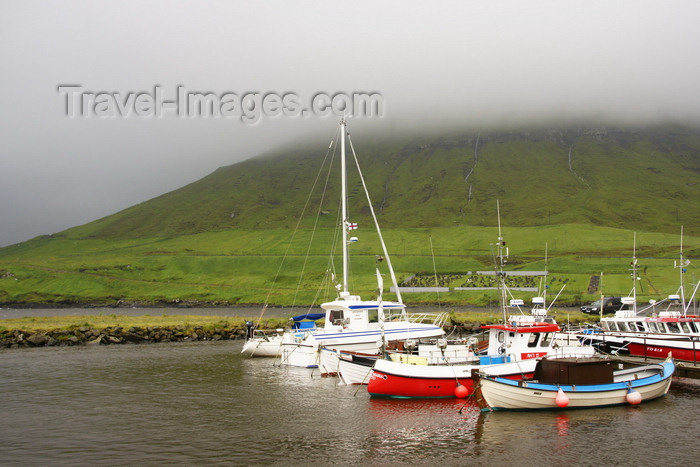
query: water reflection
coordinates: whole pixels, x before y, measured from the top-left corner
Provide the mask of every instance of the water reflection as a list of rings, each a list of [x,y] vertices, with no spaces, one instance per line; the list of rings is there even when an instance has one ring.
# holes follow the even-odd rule
[[[52,464],[162,465],[171,464],[306,465],[406,464],[555,465],[590,463],[603,457],[613,464],[646,463],[656,455],[658,444],[671,443],[676,447],[664,462],[677,465],[694,464],[697,433],[692,422],[700,413],[700,388],[674,385],[667,398],[633,407],[520,413],[505,412],[481,413],[472,400],[391,400],[370,398],[364,386],[339,386],[337,378],[321,378],[316,371],[278,366],[273,359],[247,359],[240,356],[241,343],[220,342],[131,346],[7,350],[0,352],[0,412],[3,416],[0,456],[4,465],[37,464],[51,458]]]

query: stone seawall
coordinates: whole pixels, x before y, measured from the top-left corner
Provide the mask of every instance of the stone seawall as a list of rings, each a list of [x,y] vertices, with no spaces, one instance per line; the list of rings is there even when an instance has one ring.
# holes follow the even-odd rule
[[[227,328],[205,328],[201,326],[186,327],[181,325],[176,327],[132,327],[128,328],[116,327],[110,327],[99,329],[84,327],[69,329],[46,331],[34,331],[12,330],[0,331],[0,348],[12,348],[56,346],[135,344],[169,342],[210,341],[244,339],[246,329],[237,327]],[[458,325],[448,324],[444,326],[446,333],[455,337],[462,337],[479,331],[480,324],[463,323]]]
[[[120,327],[110,327],[102,329],[96,329],[85,327],[67,330],[37,331],[10,330],[0,332],[0,348],[38,347],[43,346],[109,345],[116,344],[132,344],[168,342],[205,341],[232,340],[245,337],[245,330],[241,328],[220,328],[206,329],[200,326],[189,327],[180,326],[176,327],[131,327],[127,329]]]

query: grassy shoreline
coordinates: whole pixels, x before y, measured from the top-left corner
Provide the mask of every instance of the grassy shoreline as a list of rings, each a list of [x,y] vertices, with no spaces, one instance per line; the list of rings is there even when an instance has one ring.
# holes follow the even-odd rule
[[[19,330],[26,332],[45,332],[59,330],[72,330],[80,328],[101,329],[120,327],[125,328],[184,328],[188,329],[198,327],[206,329],[213,329],[217,328],[241,330],[245,328],[246,317],[229,317],[210,315],[175,315],[171,314],[131,316],[102,314],[88,316],[80,315],[50,316],[29,316],[17,318],[0,319],[0,331],[8,331]],[[486,312],[456,312],[452,311],[448,323],[454,326],[472,326],[497,322],[503,318],[497,311]],[[575,324],[596,321],[595,317],[578,312],[562,311],[554,311],[553,315],[560,324],[570,323]],[[289,320],[285,318],[271,317],[262,319],[258,324],[260,329],[269,330],[287,327]]]

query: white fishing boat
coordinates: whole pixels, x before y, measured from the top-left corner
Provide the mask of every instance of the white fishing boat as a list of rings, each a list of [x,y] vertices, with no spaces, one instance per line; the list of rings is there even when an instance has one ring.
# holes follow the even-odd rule
[[[309,333],[302,337],[296,336],[291,332],[285,333],[282,345],[281,364],[305,367],[321,367],[321,374],[333,374],[337,366],[337,358],[333,357],[327,362],[321,360],[321,349],[346,350],[378,354],[382,345],[388,342],[437,337],[444,335],[442,327],[447,316],[445,313],[430,314],[424,313],[414,315],[407,313],[381,232],[351,141],[350,146],[357,171],[364,190],[382,250],[382,254],[378,256],[377,264],[385,263],[397,296],[397,301],[383,301],[380,308],[380,300],[362,300],[360,296],[351,294],[349,290],[349,277],[350,245],[357,241],[357,237],[350,237],[349,232],[356,229],[357,225],[349,220],[347,197],[346,140],[349,136],[346,129],[346,122],[344,118],[340,124],[341,212],[339,228],[341,232],[342,266],[341,282],[335,285],[337,296],[335,300],[321,304],[325,317],[324,325],[315,332]]]
[[[485,336],[466,342],[467,361],[455,361],[445,358],[440,362],[421,359],[420,355],[399,355],[388,353],[388,359],[377,359],[373,367],[368,382],[368,391],[372,397],[395,398],[436,398],[465,397],[473,391],[471,376],[473,370],[487,371],[491,374],[519,376],[533,373],[537,358],[549,355],[568,356],[592,356],[596,351],[591,347],[582,345],[576,340],[573,345],[561,345],[555,338],[561,330],[552,317],[547,315],[548,310],[543,293],[535,299],[529,314],[523,311],[524,301],[513,297],[506,283],[506,274],[504,267],[508,253],[501,233],[499,216],[499,227],[496,258],[496,272],[499,279],[503,317],[502,323],[483,326]],[[343,369],[350,362],[341,362],[341,378]]]
[[[675,368],[673,360],[669,357],[661,364],[653,364],[629,368],[615,369],[622,364],[613,360],[597,358],[575,359],[545,358],[538,361],[533,377],[512,379],[504,378],[481,373],[475,376],[475,397],[482,410],[526,410],[592,408],[627,404],[634,405],[664,396],[668,391]]]
[[[637,308],[636,285],[638,279],[636,251],[636,236],[631,265],[633,286],[628,297],[622,297],[622,301],[629,309],[618,310],[613,317],[601,317],[599,327],[591,327],[579,331],[577,335],[582,342],[593,345],[605,353],[664,359],[670,352],[675,360],[700,361],[700,317],[691,313],[690,308],[700,285],[700,281],[695,286],[689,300],[685,300],[684,275],[690,262],[683,257],[681,229],[681,240],[680,259],[678,263],[674,263],[674,267],[679,269],[680,277],[680,286],[677,292],[658,302],[653,302],[642,309]],[[658,310],[665,304],[665,309]]]
[[[360,384],[367,384],[372,369],[377,359],[384,355],[391,355],[412,363],[418,360],[434,364],[450,362],[457,363],[469,361],[476,350],[478,342],[474,339],[459,339],[450,341],[442,337],[416,341],[412,339],[402,340],[388,340],[385,332],[385,323],[380,320],[380,335],[381,343],[379,351],[370,353],[336,349],[325,347],[321,348],[321,358],[326,372],[340,376],[342,382],[347,385]],[[378,288],[380,292],[378,297],[379,311],[383,310],[382,292],[383,281],[381,276],[377,270]],[[382,311],[379,316],[384,316]]]

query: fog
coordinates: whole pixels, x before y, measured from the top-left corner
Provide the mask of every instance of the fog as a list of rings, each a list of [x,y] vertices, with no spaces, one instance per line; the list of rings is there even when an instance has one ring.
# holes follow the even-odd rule
[[[312,107],[316,95],[373,95],[374,115],[350,115],[352,132],[381,132],[389,137],[402,131],[460,126],[474,129],[525,124],[559,125],[577,122],[632,125],[671,121],[697,124],[700,113],[700,27],[700,3],[692,1],[567,1],[563,0],[422,2],[220,1],[0,1],[0,84],[0,245],[7,245],[94,220],[197,180],[217,169],[302,139],[325,147],[342,113],[341,108]],[[185,100],[210,99],[184,108]]]

